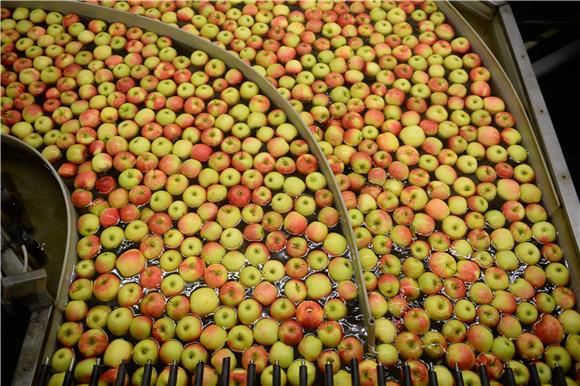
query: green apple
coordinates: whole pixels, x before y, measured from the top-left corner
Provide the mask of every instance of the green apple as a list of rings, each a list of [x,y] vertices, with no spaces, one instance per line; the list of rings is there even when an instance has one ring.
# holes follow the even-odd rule
[[[118,367],[124,359],[127,363],[131,357],[133,346],[131,343],[121,338],[111,341],[104,354],[103,361],[106,366],[113,367]]]
[[[190,301],[191,309],[192,313],[201,317],[209,314],[215,312],[215,311],[219,305],[219,298],[214,289],[208,288],[198,288],[191,293],[190,297]]]
[[[306,385],[309,386],[313,385],[316,377],[316,367],[311,362],[297,359],[288,367],[287,374],[290,385],[295,386],[300,386],[300,368],[302,365],[306,366],[307,374],[307,380]]]
[[[270,349],[269,356],[270,363],[274,363],[278,362],[281,368],[286,369],[291,365],[294,360],[294,352],[293,347],[282,342],[278,341],[279,342],[274,343]]]
[[[70,348],[66,347],[62,347],[56,351],[52,356],[51,361],[51,365],[52,369],[56,372],[61,372],[65,371],[69,368],[70,364],[74,359],[75,355],[74,351]]]
[[[152,338],[148,338],[138,342],[133,349],[133,361],[140,366],[143,366],[149,362],[150,360],[152,364],[157,364],[159,346],[158,342]]]

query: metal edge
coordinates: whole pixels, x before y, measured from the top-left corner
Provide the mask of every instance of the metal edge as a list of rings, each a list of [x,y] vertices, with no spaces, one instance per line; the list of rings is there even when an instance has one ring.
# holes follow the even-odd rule
[[[539,85],[509,4],[503,4],[498,9],[498,14],[504,29],[508,44],[512,51],[515,62],[520,74],[520,78],[529,100],[528,107],[543,141],[544,154],[553,176],[562,207],[551,215],[559,233],[559,240],[564,251],[568,251],[566,260],[571,266],[572,285],[576,295],[580,297],[580,201],[563,154],[558,138]]]
[[[42,345],[46,337],[46,328],[50,323],[54,307],[52,303],[53,299],[49,297],[47,293],[35,295],[27,298],[27,307],[32,310],[28,324],[27,332],[22,345],[13,377],[12,385],[30,385],[36,377],[36,372],[37,364],[41,362],[43,358]]]
[[[580,297],[580,204],[551,120],[537,81],[508,3],[499,4],[499,15],[506,29],[506,36],[513,51],[515,60],[528,98],[534,96],[530,103],[531,113],[535,116],[537,131],[532,123],[510,79],[497,59],[479,35],[451,3],[446,0],[438,3],[440,9],[458,32],[470,40],[472,46],[492,73],[491,83],[495,94],[503,98],[509,111],[516,117],[516,125],[521,134],[529,154],[530,164],[534,165],[537,183],[542,189],[543,196],[542,201],[558,231],[558,241],[564,252],[566,261],[571,265],[572,290]]]
[[[452,5],[457,8],[455,4],[457,4],[467,9],[482,19],[488,22],[492,20],[495,15],[495,12],[498,5],[495,1],[486,0],[474,1],[469,1],[451,0],[454,4]]]
[[[63,317],[64,307],[66,303],[69,283],[77,257],[76,254],[76,244],[78,239],[75,227],[76,221],[76,213],[72,204],[69,191],[64,182],[54,167],[44,158],[40,152],[18,138],[9,135],[1,134],[1,141],[7,144],[18,148],[28,153],[32,156],[40,160],[53,176],[57,182],[63,194],[63,199],[65,203],[67,220],[67,239],[63,261],[59,286],[57,292],[57,296],[51,309],[47,311],[49,315],[46,328],[44,332],[44,342],[36,342],[36,344],[42,344],[47,343],[43,350],[39,348],[43,353],[42,358],[47,355],[48,351],[52,352],[56,342],[57,329]],[[31,380],[35,376],[37,364],[33,366],[29,364],[27,368],[32,375]]]
[[[359,256],[351,221],[336,180],[328,162],[318,143],[314,138],[305,122],[289,103],[270,82],[248,65],[230,53],[218,47],[209,41],[156,20],[97,5],[67,1],[28,1],[24,3],[16,1],[5,1],[1,6],[11,8],[24,5],[28,8],[42,8],[46,10],[64,13],[73,12],[84,18],[100,19],[111,22],[121,22],[130,26],[136,26],[156,33],[163,36],[170,36],[180,47],[190,51],[201,50],[205,52],[211,57],[223,60],[228,67],[238,69],[244,74],[245,78],[257,84],[262,91],[271,101],[285,112],[289,120],[298,130],[302,138],[306,140],[313,155],[317,158],[322,173],[326,178],[329,188],[333,194],[336,208],[339,212],[341,219],[341,229],[347,241],[350,256],[352,260],[358,289],[359,306],[364,317],[364,322],[367,338],[366,347],[369,355],[375,356],[375,338],[374,319],[371,314]]]

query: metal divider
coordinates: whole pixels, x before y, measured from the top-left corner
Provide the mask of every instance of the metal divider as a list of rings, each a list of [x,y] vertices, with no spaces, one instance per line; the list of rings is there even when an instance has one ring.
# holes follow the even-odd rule
[[[297,129],[302,138],[308,143],[310,150],[319,163],[321,172],[326,178],[328,186],[334,197],[335,207],[339,212],[341,219],[340,223],[342,232],[347,241],[349,255],[352,261],[355,275],[355,280],[358,287],[358,301],[364,320],[367,354],[371,357],[376,356],[375,345],[375,334],[374,319],[371,314],[355,237],[348,212],[336,180],[328,162],[318,143],[312,135],[304,121],[291,105],[277,90],[270,82],[251,67],[230,53],[218,47],[209,41],[156,20],[97,5],[70,1],[6,1],[1,5],[8,8],[25,7],[30,9],[41,8],[47,11],[54,11],[64,13],[74,13],[85,19],[98,19],[108,22],[120,22],[130,26],[136,26],[155,33],[161,36],[169,36],[173,39],[174,47],[180,52],[190,53],[195,50],[201,50],[207,53],[210,57],[219,59],[225,62],[228,67],[237,69],[243,73],[246,79],[257,84],[263,94],[269,98],[272,103],[285,112],[289,120]],[[76,258],[74,249],[66,256],[56,301],[56,312],[53,318],[44,351],[44,357],[50,354],[54,351],[57,330],[62,320],[64,307],[67,300],[67,291]],[[73,226],[71,230],[71,237],[77,237]],[[70,217],[73,225],[75,217]]]

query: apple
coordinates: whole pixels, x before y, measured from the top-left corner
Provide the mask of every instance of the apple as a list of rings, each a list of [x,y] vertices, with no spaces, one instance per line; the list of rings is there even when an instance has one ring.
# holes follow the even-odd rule
[[[311,329],[317,328],[322,322],[324,312],[321,306],[317,303],[313,301],[305,301],[300,303],[296,309],[296,317],[298,321],[304,328]]]
[[[230,357],[230,371],[235,367],[237,363],[237,359],[232,351],[226,348],[221,348],[223,349],[216,350],[213,354],[210,361],[213,368],[219,374],[223,373],[223,361],[226,357]]]
[[[118,367],[124,359],[127,363],[131,357],[133,346],[131,343],[121,338],[119,338],[110,342],[105,352],[103,357],[103,361],[106,366],[113,367]]]
[[[339,256],[345,253],[347,247],[347,243],[345,238],[341,235],[333,232],[328,234],[323,243],[323,247],[330,255],[335,256]]]
[[[88,330],[81,335],[78,343],[78,347],[80,352],[83,356],[88,358],[93,357],[97,357],[103,354],[105,350],[108,345],[108,335],[101,329],[92,328]]]
[[[139,281],[143,288],[151,289],[155,289],[160,287],[162,279],[162,273],[161,269],[157,266],[148,266],[144,268],[139,277]]]
[[[441,295],[434,294],[429,296],[425,299],[424,306],[425,310],[430,319],[435,321],[439,321],[449,319],[453,311],[453,308],[450,301],[445,296]],[[456,307],[457,310],[457,304]]]
[[[222,328],[214,324],[210,324],[204,328],[200,336],[199,341],[206,349],[211,350],[216,350],[224,346],[226,342],[227,336],[227,332]]]
[[[210,288],[198,288],[191,293],[190,298],[191,310],[195,315],[200,316],[204,316],[208,314],[213,313],[217,308],[219,304],[219,300],[218,296],[214,290]]]
[[[251,362],[256,366],[255,369],[257,374],[261,373],[265,368],[268,361],[268,353],[264,347],[259,345],[254,345],[244,352],[242,359],[242,364],[246,370]]]
[[[343,331],[342,327],[338,322],[334,321],[327,321],[318,326],[317,333],[318,337],[324,346],[329,347],[336,347],[343,338]]]
[[[495,337],[492,347],[492,353],[498,357],[498,358],[504,362],[510,360],[515,354],[515,347],[509,338],[501,336],[503,337]]]
[[[347,308],[345,303],[342,299],[336,298],[332,298],[327,301],[324,307],[324,314],[327,319],[332,320],[339,320],[343,318],[347,313]]]
[[[467,329],[464,323],[458,320],[451,319],[445,322],[442,329],[442,333],[448,341],[455,343],[463,342],[466,336]]]
[[[284,369],[288,368],[294,359],[294,354],[292,346],[286,344],[282,342],[276,342],[271,346],[269,353],[269,358],[272,363],[278,363],[280,367]]]
[[[165,309],[165,305],[166,299],[161,293],[157,292],[148,292],[141,301],[139,306],[140,310],[143,315],[149,316],[157,318],[164,314]]]
[[[430,321],[428,313],[424,310],[419,308],[412,308],[405,312],[404,317],[404,323],[407,330],[412,333],[419,335],[423,335],[429,330],[430,326]]]
[[[422,339],[424,347],[424,353],[429,357],[435,359],[440,358],[444,355],[447,344],[445,337],[439,332],[432,330],[423,335]]]
[[[580,332],[575,322],[579,319],[580,316],[578,312],[574,310],[569,309],[563,311],[558,317],[559,320],[564,328],[565,332],[572,334],[577,334]]]
[[[268,346],[272,345],[278,341],[279,325],[277,321],[273,319],[269,318],[263,318],[258,320],[253,328],[254,339],[255,339],[257,343],[262,344]]]
[[[544,351],[544,346],[541,340],[535,335],[531,333],[525,332],[519,336],[516,341],[516,347],[519,353],[525,358],[529,360],[536,359],[542,355]]]
[[[254,323],[260,316],[262,312],[262,307],[260,303],[253,299],[246,299],[238,305],[238,319],[244,324],[248,325]]]
[[[122,286],[117,295],[117,301],[120,306],[129,307],[136,305],[142,297],[143,289],[139,284],[135,283],[128,283]]]
[[[297,321],[293,320],[287,320],[280,325],[279,332],[279,339],[284,343],[290,345],[295,345],[299,343],[302,338],[304,333],[303,328]]]
[[[113,334],[117,336],[122,336],[128,333],[134,316],[133,312],[130,308],[126,307],[120,307],[111,311],[111,312],[108,316],[107,323],[107,327],[109,331]]]
[[[162,372],[158,375],[157,382],[160,384],[168,384],[171,376],[170,374],[171,370],[169,366],[164,368]],[[186,373],[182,368],[178,366],[177,368],[176,381],[175,381],[177,385],[186,385],[187,383],[187,377]]]
[[[51,358],[51,362],[50,363],[53,370],[60,373],[65,371],[69,368],[71,363],[74,359],[75,354],[73,349],[66,347],[62,347],[55,351]]]
[[[276,282],[280,280],[284,277],[284,267],[281,261],[275,260],[269,260],[263,265],[262,270],[263,279],[267,280],[268,284],[271,283]],[[264,284],[261,289],[265,288],[268,289],[270,293],[274,292],[272,288]],[[297,259],[292,257],[288,262],[289,263],[291,259]],[[274,299],[270,300],[273,301]]]
[[[105,302],[113,300],[117,295],[120,285],[121,281],[116,275],[109,273],[104,273],[97,277],[93,285],[93,295],[99,300]]]
[[[227,342],[228,348],[235,352],[242,352],[248,349],[253,343],[254,337],[252,331],[249,327],[243,325],[239,325],[231,328],[229,332],[228,331]]]
[[[288,299],[284,297],[280,297],[273,302],[269,307],[271,316],[275,319],[279,321],[287,320],[294,316],[295,312],[295,306],[293,302]],[[346,312],[346,306],[345,309]]]
[[[520,362],[514,360],[510,360],[507,364],[512,370],[516,384],[527,384],[529,380],[530,374],[528,368]]]
[[[215,311],[213,318],[214,322],[219,326],[227,329],[232,327],[236,325],[237,321],[237,312],[235,308],[231,306],[221,306]]]
[[[161,362],[167,365],[180,360],[183,349],[182,344],[178,341],[174,339],[169,339],[162,343],[159,349],[158,355]]]
[[[481,324],[475,324],[470,326],[467,332],[466,339],[468,344],[477,352],[490,352],[493,344],[493,334],[489,328]]]
[[[443,287],[442,283],[438,276],[431,272],[424,272],[419,276],[418,281],[421,291],[426,294],[430,295],[438,293]]]
[[[89,328],[93,329],[94,328],[101,328],[105,327],[107,322],[108,316],[111,310],[108,306],[103,305],[99,305],[91,308],[88,312],[86,317],[85,322]]]
[[[181,356],[181,362],[184,367],[189,371],[194,371],[196,368],[199,362],[207,362],[208,358],[207,352],[201,344],[197,343],[188,343],[183,349]]]
[[[489,286],[485,283],[477,282],[472,285],[469,292],[469,296],[471,300],[478,304],[490,304],[493,299],[493,294]]]
[[[466,299],[461,299],[456,302],[454,310],[456,317],[461,321],[467,323],[471,322],[475,319],[476,315],[476,309],[473,303]]]
[[[273,365],[269,365],[264,369],[260,375],[260,384],[266,386],[271,386],[274,384],[272,383],[273,377],[274,367]],[[284,386],[285,385],[287,384],[287,376],[284,370],[280,369],[280,384]]]
[[[83,320],[86,318],[88,311],[88,307],[85,301],[79,300],[74,300],[67,303],[65,307],[64,314],[66,320],[70,322],[78,322]]]
[[[290,384],[290,385],[297,386],[300,384],[300,367],[305,365],[306,369],[306,373],[307,377],[306,382],[307,385],[313,385],[315,381],[316,373],[316,367],[310,362],[296,359],[288,368],[287,371],[287,378]]]
[[[457,265],[455,259],[450,255],[444,252],[436,252],[431,255],[429,260],[429,264],[431,271],[441,278],[446,278],[450,277],[456,273],[457,269]]]
[[[475,355],[472,348],[468,345],[464,343],[453,343],[447,348],[446,359],[447,362],[450,367],[454,367],[456,364],[460,369],[464,370],[472,368],[475,364]]]
[[[132,357],[135,363],[142,366],[148,363],[149,361],[153,364],[157,364],[159,345],[156,340],[151,338],[147,338],[138,342],[133,349]]]
[[[401,356],[405,359],[414,359],[418,358],[422,355],[423,351],[422,342],[419,336],[411,332],[406,331],[399,334],[395,339],[395,346]]]
[[[170,317],[175,320],[180,320],[187,315],[190,311],[190,307],[189,298],[184,295],[177,295],[172,297],[167,301],[166,306],[166,314]]]
[[[564,327],[560,321],[555,317],[549,314],[543,314],[540,318],[540,320],[534,324],[533,329],[534,334],[546,345],[551,344],[555,344],[559,343],[563,340],[564,336]]]
[[[298,345],[298,352],[301,356],[307,360],[312,362],[319,356],[322,351],[323,344],[319,338],[314,335],[307,334],[303,337]]]
[[[551,294],[555,301],[557,305],[563,309],[570,309],[574,307],[576,299],[574,294],[570,288],[559,286],[553,289],[552,294]]]
[[[545,271],[549,281],[555,285],[563,286],[567,284],[570,280],[568,268],[564,265],[560,263],[556,262],[552,262],[546,266]]]

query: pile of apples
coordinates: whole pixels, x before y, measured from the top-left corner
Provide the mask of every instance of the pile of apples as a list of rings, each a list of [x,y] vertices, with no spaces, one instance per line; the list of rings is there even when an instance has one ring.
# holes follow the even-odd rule
[[[247,365],[253,361],[264,385],[272,381],[272,363],[281,365],[283,383],[298,384],[300,358],[306,359],[310,385],[316,377],[315,363],[334,362],[337,371],[353,358],[363,360],[363,347],[353,323],[357,323],[357,288],[345,237],[339,231],[340,217],[317,161],[283,111],[272,106],[254,83],[244,80],[242,73],[198,50],[185,57],[172,48],[172,39],[121,24],[92,20],[85,25],[77,15],[19,8],[12,11],[2,8],[2,133],[16,136],[40,151],[72,185],[71,201],[78,210],[78,261],[68,293],[69,299],[57,337],[60,347],[53,355],[51,385],[61,384],[69,365],[74,362],[74,378],[80,383],[87,383],[98,357],[106,365],[100,380],[107,384],[114,382],[121,361],[136,364],[130,383],[140,385],[145,363],[158,364],[151,383],[167,384],[170,363],[178,363],[178,385],[185,385],[199,361],[205,361],[204,384],[216,385],[224,357],[231,357],[231,384],[245,383]]]
[[[83,383],[100,355],[108,367],[102,382],[110,382],[123,358],[138,365],[131,381],[136,384],[148,359],[167,365],[179,361],[179,383],[184,383],[200,359],[206,363],[204,385],[216,384],[224,356],[232,357],[232,382],[244,383],[247,364],[255,361],[262,385],[271,384],[272,363],[278,361],[284,370],[283,383],[298,385],[298,355],[307,360],[309,385],[315,383],[316,369],[331,361],[336,385],[350,385],[350,376],[342,367],[353,358],[359,360],[360,384],[375,385],[379,362],[398,380],[400,363],[409,364],[413,385],[428,384],[427,363],[433,363],[440,385],[454,385],[451,369],[458,365],[466,384],[480,384],[475,366],[484,364],[491,384],[501,386],[505,363],[512,367],[517,385],[529,384],[528,363],[536,364],[542,383],[550,383],[554,367],[561,366],[572,383],[580,371],[580,317],[557,233],[541,203],[542,195],[514,120],[502,99],[492,95],[489,71],[465,38],[457,35],[435,2],[343,1],[102,1],[98,3],[176,25],[236,54],[274,84],[300,114],[325,153],[343,194],[333,198],[314,158],[296,130],[242,74],[198,51],[186,58],[171,48],[171,39],[114,23],[92,21],[85,27],[76,15],[2,9],[2,131],[22,138],[60,166],[61,176],[74,179],[73,201],[79,209],[79,258],[59,339],[63,347],[53,357],[56,385],[75,354],[79,360],[74,373]],[[333,199],[343,199],[349,211],[378,338],[375,360],[363,354],[362,344],[342,321],[353,309],[357,291],[344,237],[339,233]],[[159,384],[166,384],[169,369],[160,367]]]
[[[490,379],[499,379],[505,361],[514,369],[517,384],[527,384],[530,372],[518,359],[536,362],[543,382],[549,382],[556,363],[572,376],[578,372],[580,320],[556,232],[541,204],[541,194],[514,119],[501,98],[493,96],[489,81],[492,75],[464,37],[458,36],[433,1],[376,1],[344,2],[299,0],[292,2],[107,2],[101,4],[173,24],[234,53],[268,78],[300,113],[326,154],[342,190],[358,245],[373,316],[377,317],[378,361],[392,367],[402,359],[410,362],[417,383],[426,382],[427,370],[419,358],[437,361],[444,358],[448,366],[470,370],[478,363],[486,363]],[[444,368],[436,369],[445,380],[451,376]],[[477,377],[472,372],[463,371],[466,379]]]

